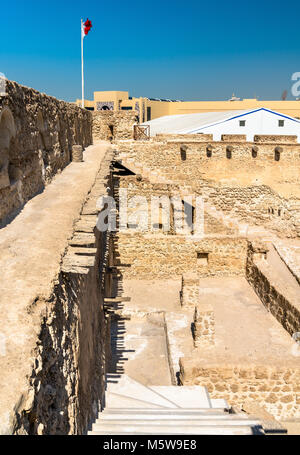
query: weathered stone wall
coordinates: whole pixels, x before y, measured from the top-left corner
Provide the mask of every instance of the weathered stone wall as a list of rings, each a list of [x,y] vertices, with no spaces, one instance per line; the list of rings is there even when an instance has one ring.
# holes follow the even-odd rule
[[[93,114],[93,136],[94,140],[108,140],[131,139],[133,138],[133,125],[137,123],[137,111],[117,111],[105,110],[103,111],[95,111]]]
[[[203,195],[208,202],[240,222],[262,225],[283,236],[295,237],[300,235],[300,194],[299,189],[300,145],[294,142],[292,136],[266,137],[258,136],[257,141],[252,143],[240,140],[230,141],[228,137],[218,142],[190,139],[186,136],[185,141],[180,134],[176,140],[149,141],[143,144],[135,141],[118,144],[119,153],[124,153],[136,163],[141,163],[142,168],[155,172],[192,192]],[[281,150],[279,154],[279,162],[275,159],[277,147]]]
[[[198,304],[199,300],[199,278],[197,273],[193,272],[189,272],[182,275],[182,279],[180,295],[180,302],[183,307],[190,307],[194,308]]]
[[[255,401],[263,406],[266,410],[279,419],[300,418],[300,369],[294,366],[280,367],[264,365],[252,365],[248,364],[242,365],[223,364],[218,363],[205,366],[201,365],[197,360],[180,359],[180,379],[183,385],[199,385],[207,387],[210,394],[211,398],[221,398],[225,399],[233,406],[241,406],[248,400]]]
[[[127,201],[136,201],[136,207],[134,203],[132,208],[129,203],[127,211],[129,219],[139,205],[137,198],[146,198],[147,202],[144,207],[148,215],[147,224],[149,233],[152,229],[154,223],[159,223],[151,218],[151,201],[157,198],[161,198],[162,204],[159,215],[159,222],[169,220],[169,228],[161,232],[175,233],[175,225],[176,219],[182,217],[185,209],[182,201],[187,195],[182,193],[180,185],[161,183],[153,183],[137,174],[136,176],[128,176],[119,178],[115,177],[114,182],[117,198],[119,190],[126,190]],[[213,216],[205,210],[204,221],[204,234],[217,234],[232,235],[238,231],[232,226],[227,226],[219,219]],[[195,198],[189,202],[195,207],[196,203]],[[178,199],[175,204],[171,201],[173,197]],[[181,201],[183,205],[177,203]]]
[[[195,347],[203,347],[215,344],[215,323],[213,307],[208,303],[199,302],[195,307],[193,332],[194,342]]]
[[[246,271],[246,277],[264,305],[273,315],[290,335],[300,331],[300,315],[299,292],[295,292],[291,287],[286,285],[284,278],[281,279],[276,272],[261,255],[264,250],[264,246],[259,243],[249,243],[249,248]]]
[[[281,197],[269,187],[264,185],[241,187],[204,185],[198,185],[196,190],[198,194],[202,194],[205,200],[214,206],[217,210],[221,210],[223,213],[240,222],[250,224],[261,225],[265,228],[275,232],[281,236],[288,237],[295,237],[300,236],[300,211],[294,205],[293,200],[287,200]]]
[[[205,238],[202,240],[195,240],[178,235],[152,234],[141,234],[126,232],[118,232],[116,236],[117,247],[115,264],[123,275],[125,277],[136,277],[141,279],[164,278],[170,278],[176,276],[180,276],[184,273],[192,271],[197,272],[198,276],[209,276],[213,275],[222,276],[227,276],[236,275],[243,276],[245,272],[247,248],[247,242],[244,238],[222,237],[217,237]],[[208,256],[207,264],[203,262],[203,257],[206,253]]]
[[[0,97],[0,223],[4,221],[6,217],[18,209],[32,197],[44,188],[47,183],[70,162],[73,144],[79,144],[85,147],[92,143],[92,116],[90,112],[77,107],[73,104],[58,100],[27,87],[21,86],[14,82],[8,81],[6,85],[7,96]]]
[[[157,135],[152,138],[152,141],[162,142],[167,142],[171,140],[179,141],[181,142],[185,141],[190,142],[203,142],[212,141],[213,139],[213,135],[211,134],[188,134],[190,135],[182,134],[162,133],[160,134],[155,134]]]
[[[110,360],[110,322],[104,312],[105,280],[108,263],[110,242],[107,233],[101,233],[96,228],[98,210],[95,203],[99,197],[107,194],[106,188],[111,185],[109,170],[112,154],[108,153],[103,160],[94,185],[82,210],[81,214],[74,227],[74,234],[63,258],[61,268],[50,298],[46,302],[37,298],[32,310],[40,313],[40,328],[35,350],[32,354],[33,363],[28,379],[28,390],[21,393],[12,415],[10,432],[16,434],[84,434],[100,409],[104,407],[105,373]]]

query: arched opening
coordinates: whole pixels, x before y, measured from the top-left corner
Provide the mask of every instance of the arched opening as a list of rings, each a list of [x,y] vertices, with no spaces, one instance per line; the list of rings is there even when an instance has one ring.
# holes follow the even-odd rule
[[[105,105],[103,105],[101,109],[102,110],[110,110],[109,106]]]
[[[8,187],[12,184],[16,177],[16,169],[14,165],[11,161],[11,140],[16,134],[16,129],[14,119],[10,109],[4,108],[0,115],[0,189]]]

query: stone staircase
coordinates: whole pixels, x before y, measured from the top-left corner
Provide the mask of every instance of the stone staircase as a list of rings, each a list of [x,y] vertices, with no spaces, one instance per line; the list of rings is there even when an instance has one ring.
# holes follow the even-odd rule
[[[263,429],[258,419],[251,419],[244,413],[231,413],[226,401],[221,399],[211,399],[205,387],[197,386],[146,386],[125,375],[109,374],[107,380],[106,407],[99,415],[88,435],[158,435],[162,434],[173,435],[242,435],[263,434]]]

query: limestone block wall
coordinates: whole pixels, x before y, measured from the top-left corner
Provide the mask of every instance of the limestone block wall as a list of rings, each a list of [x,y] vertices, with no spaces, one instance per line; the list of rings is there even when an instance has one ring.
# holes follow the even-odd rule
[[[204,199],[225,214],[242,223],[261,225],[270,230],[276,232],[279,236],[290,237],[295,237],[300,236],[300,213],[298,205],[294,207],[293,202],[280,197],[276,192],[266,185],[261,185],[244,187],[236,186],[237,187],[228,186],[198,185],[196,191],[203,195]]]
[[[292,136],[274,137],[267,142],[261,136],[257,136],[257,142],[242,141],[240,137],[233,138],[226,136],[226,140],[220,141],[213,141],[201,135],[197,141],[193,135],[176,135],[169,139],[164,136],[159,136],[160,141],[153,139],[147,142],[141,141],[135,141],[117,144],[119,151],[127,153],[129,158],[135,159],[149,168],[162,170],[165,176],[176,181],[184,180],[184,176],[189,175],[191,179],[201,178],[219,181],[223,179],[234,182],[235,177],[242,184],[268,184],[272,182],[280,182],[283,178],[286,183],[298,183],[298,171],[300,163],[300,144],[294,142]],[[186,146],[186,158],[182,159],[180,151],[182,145]],[[282,150],[279,156],[279,160],[276,160],[276,150],[278,146]],[[227,153],[230,148],[231,154]]]
[[[97,111],[93,112],[93,136],[94,140],[108,140],[131,139],[133,138],[133,125],[137,123],[137,111],[119,111],[105,110],[103,111]]]
[[[109,174],[109,167],[112,157],[108,152],[102,163],[94,185],[74,227],[74,234],[70,241],[61,265],[59,274],[50,297],[46,302],[38,298],[35,304],[40,313],[40,328],[35,348],[32,354],[32,366],[28,365],[28,389],[16,397],[16,404],[11,420],[11,433],[22,434],[58,435],[63,434],[85,434],[89,426],[104,405],[105,381],[105,373],[110,360],[110,322],[104,312],[104,283],[108,264],[110,239],[106,233],[101,233],[96,229],[97,217],[96,200],[102,195],[107,195],[106,187],[111,185]]]
[[[198,273],[190,272],[182,275],[182,282],[180,294],[180,302],[183,307],[194,307],[198,304],[199,300],[199,278],[197,274]]]
[[[128,231],[115,234],[117,246],[115,264],[124,277],[138,278],[143,279],[181,277],[183,273],[194,271],[200,276],[231,276],[235,275],[244,276],[246,264],[247,240],[243,238],[223,237],[211,237],[198,240],[188,239],[184,236],[174,235],[132,233]]]
[[[257,255],[261,251],[261,247],[252,243],[249,248],[246,271],[246,277],[264,305],[273,315],[290,335],[300,331],[300,307],[298,295],[299,291],[295,292],[287,286],[284,280],[282,281],[266,261]]]
[[[204,347],[209,345],[213,345],[215,341],[215,327],[214,312],[211,304],[208,303],[198,302],[195,307],[194,320],[193,334],[194,338],[194,343],[195,347]]]
[[[161,183],[153,183],[147,178],[138,175],[122,177],[115,176],[114,183],[114,187],[116,191],[117,200],[119,200],[118,195],[120,190],[126,190],[127,200],[128,202],[133,199],[137,202],[137,206],[130,207],[129,202],[127,211],[129,219],[138,206],[138,197],[146,198],[147,202],[145,208],[148,212],[148,232],[152,230],[154,221],[156,224],[157,221],[151,219],[151,200],[155,198],[162,198],[161,201],[166,201],[160,208],[158,213],[160,222],[169,219],[169,229],[160,232],[175,233],[174,223],[177,218],[181,220],[185,211],[183,202],[184,198],[190,194],[183,196],[180,185]],[[205,234],[219,234],[232,235],[238,231],[232,226],[225,225],[221,219],[213,216],[205,210],[204,219],[204,230]],[[189,195],[194,197],[192,203],[194,207],[196,204],[195,194]],[[172,197],[179,198],[175,205],[172,201]],[[178,202],[182,202],[181,206]],[[187,202],[190,200],[187,197]]]
[[[0,223],[9,215],[18,209],[45,186],[59,172],[71,161],[72,149],[73,144],[79,144],[85,147],[92,143],[92,117],[91,113],[78,107],[73,104],[61,101],[41,93],[33,89],[22,86],[14,82],[7,81],[6,88],[6,96],[0,97]]]
[[[221,398],[225,399],[233,406],[241,406],[248,400],[252,400],[262,405],[266,410],[279,419],[300,418],[300,368],[293,366],[281,367],[261,365],[251,365],[247,364],[243,365],[223,364],[217,363],[204,366],[193,360],[187,359],[180,359],[180,378],[182,385],[199,385],[207,387],[212,398]]]
[[[118,143],[119,151],[125,153],[136,162],[153,171],[159,171],[162,176],[188,189],[204,196],[207,201],[239,221],[254,224],[263,225],[283,236],[295,237],[300,235],[300,202],[299,181],[300,145],[294,142],[292,136],[268,137],[257,136],[257,142],[250,143],[237,138],[233,141],[226,140],[215,142],[189,140],[187,136],[185,141],[179,134],[180,140],[150,141],[142,145],[140,142]],[[283,150],[279,153],[279,160],[275,160],[275,151],[278,147]],[[181,149],[184,144],[186,150],[183,157]]]
[[[199,142],[203,142],[212,141],[213,139],[213,135],[211,134],[191,134],[187,136],[186,134],[180,134],[162,133],[160,134],[155,134],[157,135],[152,138],[152,141],[156,141],[159,142],[163,141],[166,142],[172,140],[176,140],[181,142],[183,141],[194,142],[192,141]]]

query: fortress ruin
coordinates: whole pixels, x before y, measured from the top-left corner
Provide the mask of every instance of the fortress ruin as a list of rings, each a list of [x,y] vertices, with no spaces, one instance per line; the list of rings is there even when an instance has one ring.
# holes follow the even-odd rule
[[[300,348],[297,342],[300,329],[300,193],[299,189],[300,145],[294,136],[257,136],[249,143],[243,135],[223,135],[221,141],[214,141],[210,135],[158,135],[150,139],[133,140],[133,127],[137,120],[135,111],[102,111],[93,113],[9,81],[6,96],[0,97],[0,237],[1,261],[0,430],[2,434],[86,434],[106,406],[107,382],[126,376],[152,390],[172,386],[184,391],[187,386],[205,386],[215,407],[223,407],[226,400],[232,413],[252,415],[282,429],[287,421],[300,419]],[[132,222],[120,229],[120,198],[125,191],[129,198],[143,197],[148,211],[147,229],[139,230]],[[175,219],[186,210],[185,200],[190,194],[203,200],[204,236],[194,231],[175,231]],[[151,197],[166,197],[169,202],[175,195],[181,203],[183,212],[170,203],[168,229],[163,228],[164,206],[159,211],[159,219],[153,220],[150,213]],[[108,195],[115,200],[116,230],[97,230],[98,215],[108,208],[103,202]],[[124,395],[129,403],[134,401],[133,382],[124,385]],[[84,148],[83,161],[77,157],[78,146]],[[195,222],[193,201],[189,200],[189,210]],[[118,392],[111,385],[113,398],[118,402]],[[129,207],[129,215],[133,214],[135,207]]]

